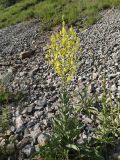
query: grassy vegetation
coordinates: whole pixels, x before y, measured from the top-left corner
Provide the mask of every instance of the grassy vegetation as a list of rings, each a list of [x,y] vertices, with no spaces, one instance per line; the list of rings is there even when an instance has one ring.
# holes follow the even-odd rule
[[[7,87],[1,82],[0,83],[0,104],[5,105],[3,104],[8,104],[10,102],[18,102],[24,98],[25,98],[25,95],[22,95],[24,94],[20,91],[16,92],[18,93],[13,93],[9,91]]]
[[[65,15],[65,18],[66,22],[71,23],[72,23],[79,19],[83,21],[84,25],[87,26],[94,23],[99,17],[98,14],[98,12],[104,9],[115,7],[119,8],[120,6],[120,1],[118,0],[20,0],[19,2],[12,6],[5,8],[2,6],[0,6],[0,28],[15,24],[23,21],[28,20],[32,18],[40,18],[43,23],[45,28],[48,29],[52,26],[56,25],[60,23],[61,23],[61,19],[62,15]]]
[[[16,141],[14,133],[11,134],[9,130],[10,124],[10,110],[8,106],[4,106],[1,110],[0,108],[0,126],[1,130],[0,135],[0,159],[3,160],[7,160],[9,156],[11,156],[15,155],[17,151],[16,148]]]
[[[11,124],[10,117],[10,112],[11,112],[9,104],[11,102],[15,102],[16,104],[22,101],[25,97],[22,92],[18,91],[17,93],[11,92],[9,90],[7,86],[9,81],[9,78],[3,81],[0,81],[0,106],[1,104],[0,111],[0,160],[4,160],[8,159],[9,156],[16,156],[17,154],[16,155],[17,150],[16,145],[16,141],[14,133],[10,132],[10,122]]]

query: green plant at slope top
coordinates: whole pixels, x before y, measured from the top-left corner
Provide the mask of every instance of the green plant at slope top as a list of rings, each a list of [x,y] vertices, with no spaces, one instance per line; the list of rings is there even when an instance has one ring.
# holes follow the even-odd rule
[[[19,0],[0,0],[0,4],[1,4],[5,7],[6,7],[10,6],[14,4]]]

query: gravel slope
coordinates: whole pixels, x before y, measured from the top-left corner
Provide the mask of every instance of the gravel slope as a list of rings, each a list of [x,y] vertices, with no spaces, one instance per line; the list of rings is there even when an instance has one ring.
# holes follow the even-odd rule
[[[35,39],[36,38],[40,27],[40,23],[39,20],[33,20],[29,22],[24,22],[16,25],[14,26],[8,27],[4,29],[0,29],[0,55],[3,54],[11,54],[18,53],[24,50],[29,49],[33,47],[32,43],[33,39]]]
[[[44,138],[43,133],[48,133],[50,129],[50,125],[49,121],[54,114],[57,109],[56,100],[58,99],[59,85],[60,84],[59,79],[52,68],[51,70],[45,61],[43,56],[45,52],[46,48],[45,46],[47,42],[50,32],[45,34],[39,34],[39,21],[34,21],[16,25],[11,27],[0,30],[0,71],[4,73],[8,68],[12,67],[12,80],[10,83],[10,89],[14,91],[21,90],[27,94],[27,101],[19,104],[18,106],[11,104],[12,121],[12,125],[11,130],[14,131],[19,142],[19,146],[22,146],[22,156],[30,159],[31,154],[33,153],[35,149],[37,144]],[[80,29],[76,29],[77,33],[81,40],[82,52],[82,56],[80,52],[80,59],[78,72],[71,85],[71,89],[73,87],[80,90],[84,85],[88,85],[88,90],[90,94],[97,92],[101,97],[102,91],[102,81],[101,79],[104,72],[107,78],[107,89],[112,91],[113,95],[113,98],[120,95],[120,28],[120,11],[111,9],[103,13],[103,17],[98,23],[83,31]],[[26,137],[29,137],[26,145]],[[25,50],[26,52],[21,52]]]
[[[81,44],[83,49],[83,53],[82,60],[80,63],[80,67],[79,72],[81,76],[85,76],[87,78],[87,82],[92,80],[91,77],[99,82],[100,78],[103,73],[105,73],[108,78],[108,89],[114,92],[118,95],[119,95],[120,91],[120,12],[117,10],[109,10],[104,14],[102,19],[96,24],[92,26],[87,30],[82,33],[80,31],[77,35],[81,37]]]

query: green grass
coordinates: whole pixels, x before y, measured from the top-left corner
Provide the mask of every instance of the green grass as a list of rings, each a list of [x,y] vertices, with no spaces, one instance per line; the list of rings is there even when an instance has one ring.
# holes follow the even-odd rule
[[[5,26],[13,25],[20,22],[28,20],[32,18],[40,18],[40,19],[43,23],[45,28],[48,29],[60,23],[61,23],[61,19],[62,15],[65,15],[65,19],[68,23],[72,23],[76,21],[78,19],[84,19],[84,26],[88,26],[96,22],[97,19],[99,18],[98,13],[100,11],[108,8],[115,7],[119,8],[120,6],[120,1],[118,0],[41,0],[43,1],[35,0],[20,0],[20,2],[10,7],[6,8],[0,6],[0,28],[7,27]]]
[[[10,92],[8,88],[6,88],[8,87],[4,85],[6,84],[3,84],[0,80],[0,104],[5,105],[7,105],[11,102],[18,102],[24,99],[25,99],[25,94],[22,93],[22,91],[17,91],[17,93]]]

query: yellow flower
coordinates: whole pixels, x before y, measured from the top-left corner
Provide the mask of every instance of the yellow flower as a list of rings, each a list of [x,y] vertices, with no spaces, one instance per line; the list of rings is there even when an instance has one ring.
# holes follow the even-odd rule
[[[49,64],[53,66],[56,71],[57,74],[61,77],[64,82],[65,83],[70,82],[73,77],[77,68],[77,53],[79,46],[79,40],[76,35],[76,33],[71,26],[70,29],[67,30],[65,27],[65,23],[63,20],[62,25],[62,27],[61,31],[56,33],[57,34],[52,34],[51,39],[50,46],[49,44],[49,49],[45,57],[48,60]]]

